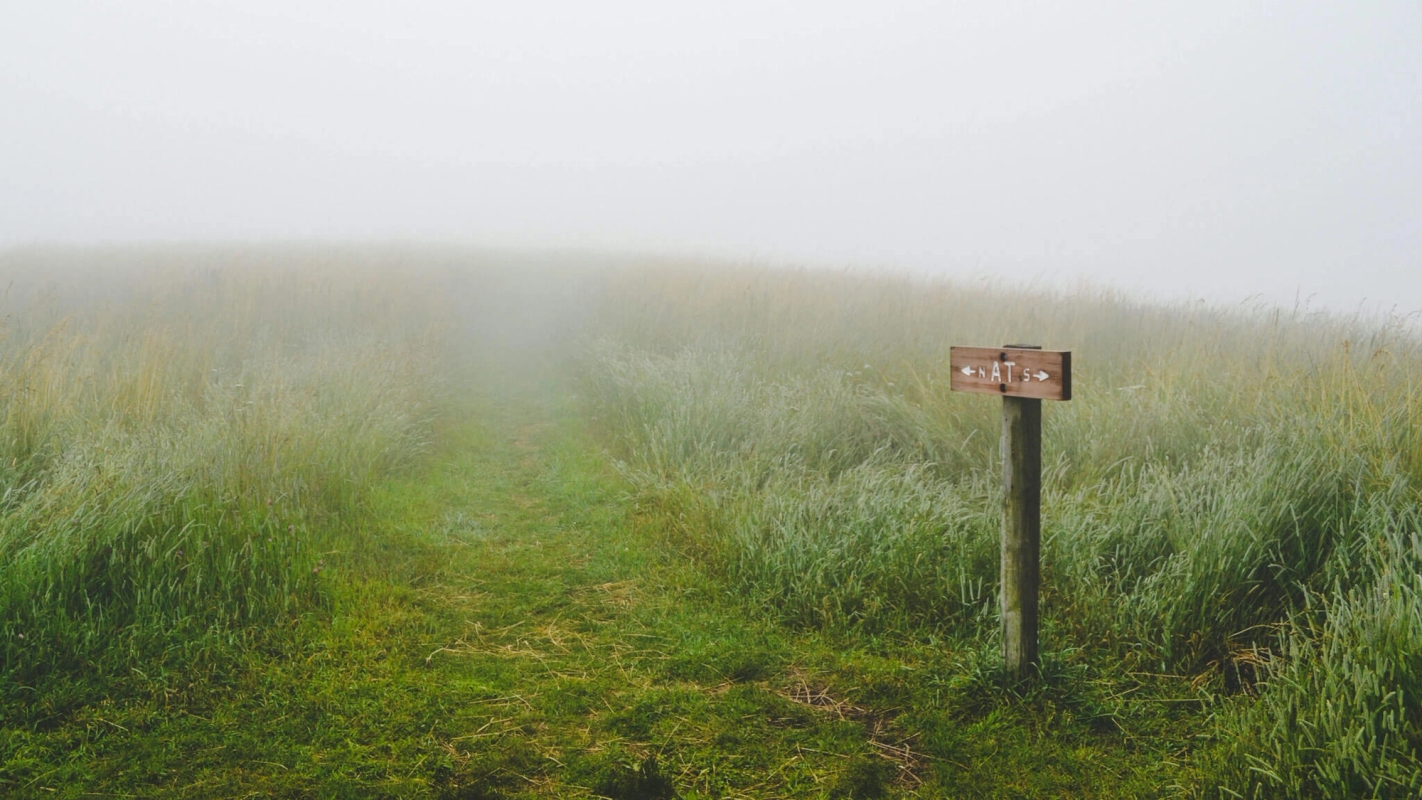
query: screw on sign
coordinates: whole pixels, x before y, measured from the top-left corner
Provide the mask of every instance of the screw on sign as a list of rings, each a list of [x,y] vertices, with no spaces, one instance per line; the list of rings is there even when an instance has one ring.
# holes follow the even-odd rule
[[[1071,400],[1071,352],[1047,351],[1032,345],[1011,345],[1000,348],[954,347],[950,349],[951,390],[1001,395],[1003,399],[1002,455],[1004,492],[1001,555],[1000,605],[1005,668],[1015,678],[1025,677],[1038,663],[1038,621],[1040,557],[1041,400]]]

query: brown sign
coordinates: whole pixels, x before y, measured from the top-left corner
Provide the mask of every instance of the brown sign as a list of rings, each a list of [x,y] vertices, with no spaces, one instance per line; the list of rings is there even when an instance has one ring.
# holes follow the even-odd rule
[[[1071,400],[1071,351],[1052,351],[1022,348],[952,347],[950,351],[951,390],[1050,400]]]

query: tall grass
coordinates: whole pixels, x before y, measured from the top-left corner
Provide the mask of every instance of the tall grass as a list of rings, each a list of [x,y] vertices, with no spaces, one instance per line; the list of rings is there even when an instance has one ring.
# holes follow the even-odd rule
[[[567,343],[585,416],[631,482],[644,517],[783,622],[855,635],[939,639],[978,653],[996,636],[999,405],[989,398],[949,392],[948,347],[1026,341],[1074,351],[1074,399],[1045,409],[1044,496],[1045,647],[1088,657],[1103,675],[1138,670],[1186,674],[1234,699],[1214,709],[1221,795],[1414,797],[1422,788],[1422,340],[1411,321],[1190,304],[1158,305],[1095,289],[1025,290],[881,276],[645,265],[572,270],[569,261],[446,251],[172,248],[157,250],[0,252],[5,311],[0,356],[0,696],[18,698],[52,677],[198,664],[275,636],[328,601],[321,550],[373,485],[423,449],[444,373],[520,365]]]
[[[312,531],[356,508],[371,485],[424,447],[444,312],[432,273],[265,251],[11,251],[0,256],[0,275],[10,287],[0,339],[0,681],[9,693],[58,675],[191,665],[235,646],[260,642],[324,603],[322,554]]]
[[[582,395],[594,426],[680,546],[704,558],[786,622],[916,636],[929,630],[971,641],[990,638],[996,579],[998,406],[992,399],[949,392],[948,347],[1026,341],[1074,351],[1074,400],[1048,405],[1045,416],[1044,609],[1054,648],[1078,649],[1119,668],[1186,672],[1226,690],[1260,693],[1240,716],[1222,715],[1221,735],[1239,744],[1226,780],[1228,790],[1262,795],[1405,796],[1417,792],[1422,720],[1415,556],[1422,471],[1422,342],[1410,320],[1352,318],[1272,309],[1150,304],[1094,289],[1030,291],[883,277],[726,269],[629,269],[615,276],[581,359]]]

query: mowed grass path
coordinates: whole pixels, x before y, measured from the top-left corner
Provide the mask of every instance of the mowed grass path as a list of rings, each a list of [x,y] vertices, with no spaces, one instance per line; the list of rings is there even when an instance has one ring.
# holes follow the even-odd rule
[[[324,563],[334,600],[328,612],[304,621],[292,648],[276,647],[194,677],[133,671],[104,702],[62,706],[36,724],[5,731],[4,792],[17,796],[261,797],[659,797],[1168,796],[1192,780],[1186,755],[1201,728],[1199,706],[1187,702],[1131,711],[1079,690],[1043,691],[1022,699],[973,683],[970,655],[936,643],[873,642],[784,629],[659,541],[576,420],[544,392],[478,403],[447,417],[425,464],[371,498],[373,512],[361,529],[336,536]],[[1146,693],[1165,696],[1180,687],[1143,686]]]

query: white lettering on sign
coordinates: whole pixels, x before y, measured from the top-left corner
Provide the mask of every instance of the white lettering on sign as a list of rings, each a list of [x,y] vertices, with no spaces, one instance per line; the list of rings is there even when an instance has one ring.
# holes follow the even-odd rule
[[[1070,400],[1070,353],[1066,351],[1045,351],[1032,348],[991,348],[954,346],[950,352],[952,390],[986,393],[1037,399]]]
[[[1032,372],[1030,368],[1023,372],[1021,378],[1015,378],[1012,374],[1012,367],[1017,367],[1017,361],[1003,361],[1003,367],[1007,367],[1007,380],[1008,384],[1019,379],[1025,384],[1029,384],[1033,381],[1044,381],[1052,376],[1040,369],[1036,372]],[[957,370],[971,378],[976,373],[978,378],[988,378],[987,367],[965,367]],[[1003,372],[998,366],[998,361],[993,361],[993,381],[1003,381]]]
[[[1023,372],[1021,378],[1013,377],[1012,372],[1012,367],[1017,367],[1017,361],[1003,361],[1003,367],[1007,367],[1007,382],[1020,381],[1030,385],[1032,381],[1044,381],[1052,376],[1040,369],[1036,372],[1032,372],[1030,368]],[[988,378],[987,367],[965,367],[957,370],[971,378],[976,373],[978,378]],[[1003,372],[998,366],[998,361],[993,361],[993,381],[1003,381]]]
[[[1040,382],[1048,380],[1050,376],[1047,372],[1039,370],[1034,373],[1030,369],[1021,373],[1020,382],[1026,383],[1035,380]],[[963,374],[970,377],[975,374],[980,378],[987,378],[989,374],[986,367],[963,366],[959,371]],[[1000,365],[1007,367],[1006,382],[1012,382],[1019,379],[1014,377],[1013,370],[1017,362],[1007,361]],[[991,369],[991,379],[1000,382],[1004,381],[998,362],[993,362]]]
[[[1012,372],[1012,367],[1017,367],[1017,361],[1002,361],[1000,367],[1007,367],[1007,382],[1020,381],[1030,385],[1032,381],[1044,381],[1052,376],[1041,370],[1032,373],[1031,369],[1025,369],[1021,378],[1013,377]],[[988,378],[988,367],[965,367],[957,370],[971,378],[976,373],[978,378]],[[991,375],[995,381],[1003,381],[1003,370],[998,366],[998,362],[994,360]]]

